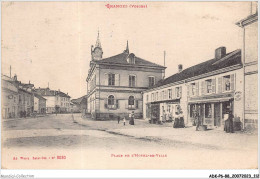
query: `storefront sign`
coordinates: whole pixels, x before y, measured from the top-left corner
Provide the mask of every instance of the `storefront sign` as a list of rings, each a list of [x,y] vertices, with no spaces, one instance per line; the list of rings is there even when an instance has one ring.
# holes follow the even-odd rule
[[[240,101],[241,99],[242,92],[240,91],[236,91],[238,92],[235,92],[234,98],[236,101]]]

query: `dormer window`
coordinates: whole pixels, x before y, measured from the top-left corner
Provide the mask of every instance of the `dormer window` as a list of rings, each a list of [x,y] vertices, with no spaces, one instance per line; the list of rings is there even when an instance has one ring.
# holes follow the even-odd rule
[[[135,55],[132,53],[128,56],[127,61],[129,64],[135,64]]]

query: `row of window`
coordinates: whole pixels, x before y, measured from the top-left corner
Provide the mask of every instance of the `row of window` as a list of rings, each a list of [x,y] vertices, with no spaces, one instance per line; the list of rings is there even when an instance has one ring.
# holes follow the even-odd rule
[[[61,104],[62,108],[64,104],[64,107],[69,107],[70,106],[69,103],[65,103],[61,102]]]
[[[227,92],[231,91],[235,89],[235,76],[233,73],[232,75],[228,75],[221,77],[218,78],[218,84],[217,89],[216,88],[216,80],[215,78],[204,80],[205,81],[191,83],[188,87],[188,95],[191,96],[199,96],[199,94],[203,95],[204,94],[209,94],[216,93],[216,91],[218,91],[218,93]]]
[[[235,90],[235,74],[231,74],[231,75],[222,76],[217,79],[218,83],[217,84],[219,85],[216,85],[216,80],[215,78],[209,79],[199,82],[194,82],[189,84],[188,87],[187,92],[188,96],[198,96],[200,95],[216,93],[217,89],[219,93],[232,91]],[[183,97],[182,96],[182,90],[181,86],[179,87],[172,88],[170,89],[166,89],[159,92],[157,92],[151,93],[151,102],[155,101],[166,100],[174,99]],[[146,101],[149,102],[150,101],[149,96],[147,93],[146,97]]]
[[[114,96],[115,95],[109,95],[107,99],[106,101],[105,99],[105,108],[110,109],[118,109],[119,107],[119,100],[116,100]],[[134,96],[129,96],[128,101],[127,105],[126,103],[126,108],[129,109],[137,109],[138,107],[138,100],[135,100]]]
[[[182,96],[182,87],[180,86],[178,87],[177,87],[169,89],[163,90],[159,92],[151,93],[151,102],[155,101],[166,100],[181,98]],[[149,94],[147,94],[146,99],[147,103],[150,99],[149,98]]]
[[[108,77],[106,78],[107,80],[105,85],[113,86],[117,86],[121,85],[118,83],[120,83],[119,74],[116,74],[110,73],[105,75]],[[137,82],[136,77],[136,75],[129,75],[128,78],[128,86],[131,87],[136,87]],[[148,83],[149,87],[154,86],[155,84],[155,77],[153,76],[149,76],[148,79]]]
[[[61,101],[69,101],[69,98],[64,97],[60,97]],[[59,100],[59,97],[57,95],[56,99]]]

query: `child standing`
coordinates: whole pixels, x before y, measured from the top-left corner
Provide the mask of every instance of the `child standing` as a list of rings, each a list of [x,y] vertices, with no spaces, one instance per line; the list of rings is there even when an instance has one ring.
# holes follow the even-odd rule
[[[125,127],[126,120],[124,116],[123,121]]]

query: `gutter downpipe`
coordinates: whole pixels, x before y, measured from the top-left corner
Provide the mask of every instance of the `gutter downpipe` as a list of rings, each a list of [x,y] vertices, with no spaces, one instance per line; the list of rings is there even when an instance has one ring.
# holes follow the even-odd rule
[[[242,50],[242,55],[243,71],[243,117],[242,126],[242,130],[245,130],[245,28],[242,24],[242,21],[240,24],[241,28],[242,26],[243,31],[243,35]]]

